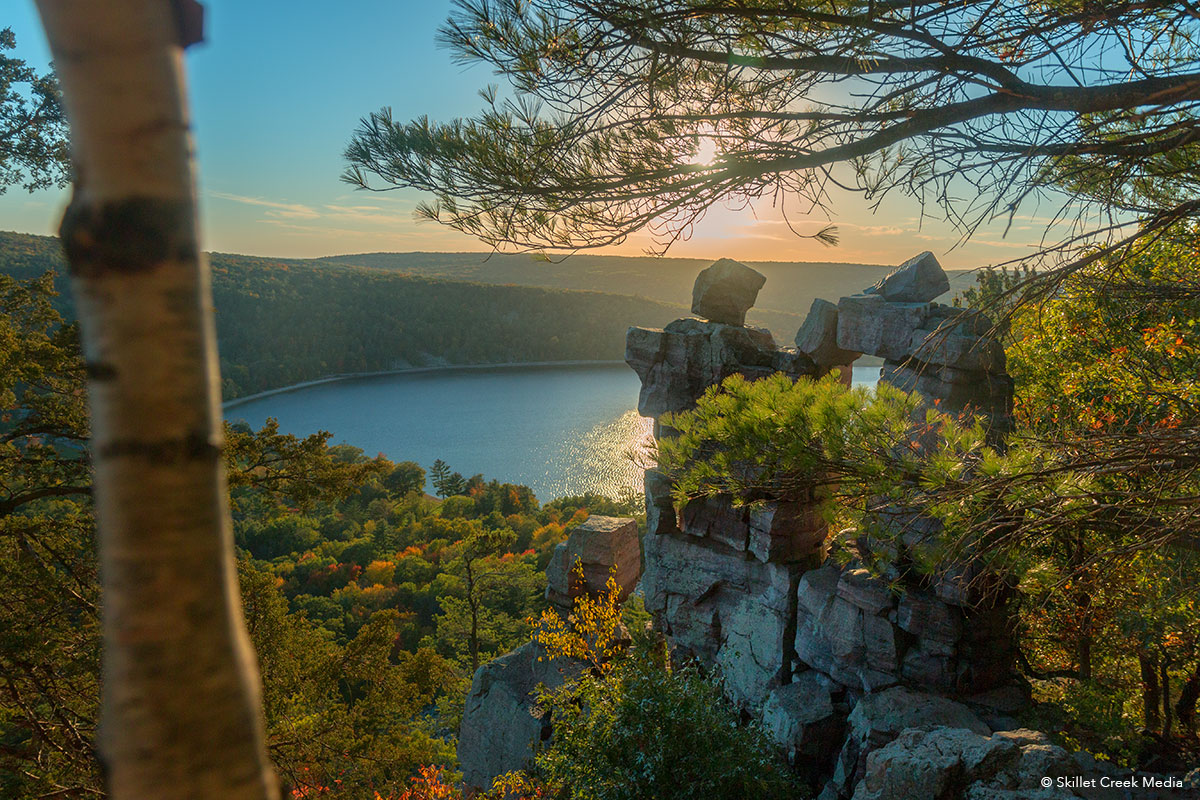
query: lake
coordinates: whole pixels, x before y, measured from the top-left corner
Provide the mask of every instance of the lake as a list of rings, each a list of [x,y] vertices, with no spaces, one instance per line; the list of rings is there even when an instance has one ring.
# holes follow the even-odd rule
[[[245,420],[257,429],[269,416],[278,419],[281,431],[303,436],[322,430],[331,431],[333,443],[347,443],[361,448],[370,456],[380,453],[394,461],[414,461],[427,469],[438,458],[465,476],[481,473],[487,478],[529,486],[542,502],[561,496],[589,491],[616,497],[627,491],[642,491],[642,470],[629,456],[651,433],[651,421],[636,414],[639,381],[628,365],[555,365],[404,373],[348,379],[314,385],[250,400],[226,409],[227,420]],[[854,367],[855,385],[874,385],[879,375],[879,367]]]

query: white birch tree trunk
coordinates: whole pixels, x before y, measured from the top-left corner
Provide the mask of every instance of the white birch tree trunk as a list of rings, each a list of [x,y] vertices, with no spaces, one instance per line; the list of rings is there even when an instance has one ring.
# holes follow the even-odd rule
[[[265,749],[257,668],[241,614],[222,461],[217,366],[208,268],[198,248],[194,181],[183,74],[179,0],[38,0],[70,122],[76,185],[60,230],[71,270],[87,365],[103,604],[103,665],[100,746],[108,790],[115,800],[266,800],[279,794]]]

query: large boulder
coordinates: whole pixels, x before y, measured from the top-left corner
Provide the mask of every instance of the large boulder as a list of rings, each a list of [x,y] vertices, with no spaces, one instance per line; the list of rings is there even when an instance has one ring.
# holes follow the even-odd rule
[[[854,800],[908,800],[919,797],[931,800],[957,800],[969,784],[988,780],[1021,757],[1021,751],[1015,744],[997,737],[988,737],[960,728],[939,727],[928,731],[909,729],[902,732],[894,741],[872,752],[866,759],[864,774],[853,795]]]
[[[759,292],[766,280],[762,274],[734,260],[723,258],[700,272],[694,285],[691,311],[699,316],[710,321],[733,325],[744,325],[747,311],[753,306]]]
[[[1005,353],[999,341],[993,337],[961,333],[962,327],[949,320],[938,322],[932,319],[913,332],[909,350],[911,357],[924,363],[954,368],[960,370],[1003,374],[1006,367]]]
[[[804,574],[799,582],[795,650],[799,661],[831,676],[840,683],[856,690],[876,691],[899,683],[897,636],[889,613],[897,603],[884,583],[867,577],[864,570],[848,570],[844,573],[837,566],[831,564]]]
[[[844,703],[836,701],[835,694],[839,688],[829,678],[814,670],[808,670],[794,677],[791,683],[774,689],[768,696],[762,710],[762,725],[769,738],[783,751],[792,765],[810,774],[827,773],[829,764],[836,753],[844,733],[847,710]]]
[[[565,659],[548,660],[544,649],[537,642],[531,642],[478,668],[474,676],[466,702],[457,745],[458,758],[465,785],[477,789],[490,789],[496,776],[527,767],[538,743],[550,737],[550,720],[536,711],[539,684],[553,690],[583,670],[582,664]]]
[[[797,349],[811,358],[818,366],[826,369],[837,366],[847,366],[860,357],[863,353],[843,349],[837,345],[838,319],[838,305],[818,297],[813,302],[808,315],[796,335],[795,342]]]
[[[620,591],[619,600],[624,601],[635,587],[642,571],[637,521],[633,519],[591,515],[587,520],[569,531],[566,541],[557,545],[546,569],[547,584],[546,597],[552,604],[569,609],[576,597],[583,595],[597,597],[603,594],[610,575],[614,576]],[[582,566],[583,577],[581,581],[575,569],[576,562]]]
[[[868,757],[875,751],[891,743],[906,729],[930,730],[939,727],[962,729],[982,737],[990,736],[992,730],[964,705],[940,696],[913,691],[904,687],[893,687],[882,692],[865,695],[861,698],[848,718],[848,734],[838,757],[831,785],[841,797],[850,797],[865,773]]]
[[[907,261],[872,287],[865,291],[869,294],[878,294],[889,302],[914,303],[928,303],[950,289],[949,279],[933,254],[928,250]]]
[[[788,501],[765,501],[751,506],[748,517],[748,541],[747,548],[758,560],[782,562],[809,559],[821,553],[828,534],[828,527],[816,502]]]

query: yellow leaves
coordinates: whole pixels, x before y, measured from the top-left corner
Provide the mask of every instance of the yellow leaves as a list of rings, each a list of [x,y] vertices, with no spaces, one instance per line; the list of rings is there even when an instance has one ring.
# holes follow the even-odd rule
[[[583,662],[602,673],[608,672],[611,668],[612,659],[621,649],[618,633],[621,629],[620,586],[615,579],[615,566],[601,594],[594,598],[585,593],[575,599],[573,610],[564,618],[555,610],[547,610],[542,613],[534,638],[546,651],[548,659],[567,658]],[[587,586],[581,561],[576,560],[572,573],[572,582]]]

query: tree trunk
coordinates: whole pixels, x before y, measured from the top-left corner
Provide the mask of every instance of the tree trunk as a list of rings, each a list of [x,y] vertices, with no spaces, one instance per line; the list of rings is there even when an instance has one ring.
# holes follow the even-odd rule
[[[1200,662],[1193,671],[1183,685],[1175,709],[1182,728],[1193,737],[1197,735],[1196,716],[1196,707],[1200,699]]]
[[[1139,649],[1137,654],[1140,667],[1142,690],[1144,721],[1144,728],[1149,732],[1157,733],[1161,724],[1159,684],[1154,661],[1146,651]]]
[[[471,617],[471,628],[469,636],[469,647],[472,666],[471,670],[472,677],[479,668],[479,653],[478,622],[479,612],[474,579],[472,561],[466,559],[465,564],[467,580],[467,599]]]
[[[1168,669],[1169,662],[1165,653],[1159,663],[1160,685],[1162,696],[1162,737],[1167,740],[1171,735],[1173,721],[1172,717],[1170,681]]]
[[[198,9],[187,0],[38,1],[70,119],[76,185],[60,230],[71,271],[86,360],[93,435],[94,485],[103,598],[103,671],[100,749],[109,793],[116,800],[266,800],[279,794],[264,746],[258,674],[239,606],[221,449],[215,344],[208,270],[199,250],[181,53]]]

